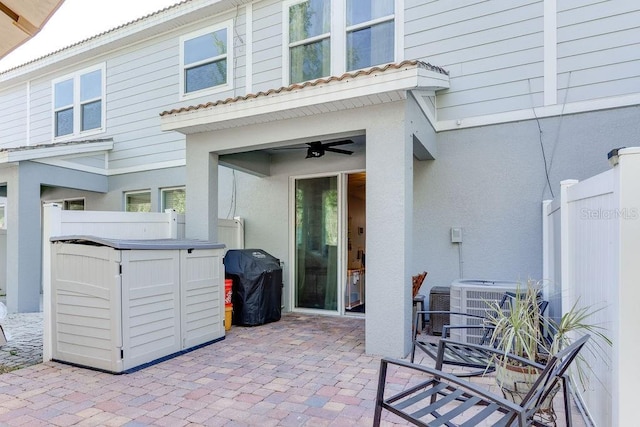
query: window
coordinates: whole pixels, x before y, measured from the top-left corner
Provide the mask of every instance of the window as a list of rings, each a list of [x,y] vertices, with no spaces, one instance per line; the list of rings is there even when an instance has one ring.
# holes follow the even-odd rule
[[[167,209],[174,209],[178,213],[185,213],[186,192],[184,187],[182,188],[178,188],[162,189],[161,192],[162,207],[161,211],[163,212]]]
[[[349,71],[368,67],[378,64],[388,63],[394,61],[394,0],[347,0],[346,39],[346,70]]]
[[[308,0],[294,4],[289,7],[289,50],[290,72],[289,81],[293,83],[319,78],[330,74],[330,52],[331,4],[330,0]]]
[[[403,7],[402,0],[290,0],[284,3],[285,26],[283,47],[284,67],[283,79],[291,84],[315,79],[381,64],[397,61],[402,50],[402,37],[398,37],[401,31],[399,19],[395,10],[401,11]]]
[[[5,212],[5,205],[0,205],[0,229],[6,229]]]
[[[72,199],[68,200],[64,200],[63,205],[63,209],[66,210],[85,210],[85,200],[83,199]]]
[[[54,138],[71,136],[90,131],[101,131],[104,126],[104,105],[103,101],[104,85],[104,65],[87,69],[53,81]]]
[[[186,95],[210,89],[219,91],[229,89],[232,81],[232,21],[228,21],[224,26],[212,27],[188,35],[181,38],[182,93]]]
[[[85,202],[84,198],[80,198],[76,199],[51,200],[43,202],[44,204],[53,203],[59,204],[63,210],[85,210]]]
[[[151,212],[151,191],[145,191],[143,192],[131,192],[125,193],[125,211],[130,212]]]

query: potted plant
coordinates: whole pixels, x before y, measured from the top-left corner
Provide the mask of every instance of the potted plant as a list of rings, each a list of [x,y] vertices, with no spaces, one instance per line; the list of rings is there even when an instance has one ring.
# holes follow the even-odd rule
[[[508,301],[507,307],[500,307],[498,303],[489,302],[490,308],[485,322],[491,330],[490,344],[505,354],[510,353],[544,366],[549,356],[555,354],[571,342],[573,337],[589,333],[596,339],[591,341],[597,346],[599,341],[611,346],[611,342],[606,336],[602,327],[588,323],[588,318],[600,309],[578,306],[577,302],[570,309],[566,311],[558,322],[544,316],[540,309],[543,283],[529,279],[523,289],[518,289]],[[529,366],[519,366],[512,364],[506,357],[491,361],[496,367],[496,380],[505,397],[513,400],[519,403],[529,390],[529,385],[534,383],[537,378],[538,370]],[[582,385],[585,386],[587,364],[577,362],[577,374]],[[549,396],[548,400],[543,406],[543,411],[553,414],[552,402],[553,396]]]

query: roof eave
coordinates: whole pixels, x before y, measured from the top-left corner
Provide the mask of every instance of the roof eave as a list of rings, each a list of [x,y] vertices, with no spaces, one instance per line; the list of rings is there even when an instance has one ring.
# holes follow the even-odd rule
[[[284,115],[291,116],[303,116],[305,108],[321,105],[329,105],[332,110],[343,110],[350,107],[344,101],[368,99],[366,103],[372,103],[369,98],[384,94],[396,94],[388,100],[406,99],[406,91],[417,89],[428,91],[436,91],[449,88],[449,76],[443,73],[417,66],[389,69],[348,79],[339,80],[330,82],[243,100],[238,102],[223,103],[204,108],[198,108],[161,115],[161,130],[166,131],[176,131],[187,134],[233,126],[233,122],[247,123],[252,121],[256,123],[276,120]]]
[[[40,159],[74,155],[79,155],[93,153],[97,153],[113,149],[113,140],[108,141],[94,142],[83,144],[76,144],[53,146],[47,146],[39,148],[30,148],[11,150],[0,152],[0,163],[16,163],[22,161],[36,160]]]

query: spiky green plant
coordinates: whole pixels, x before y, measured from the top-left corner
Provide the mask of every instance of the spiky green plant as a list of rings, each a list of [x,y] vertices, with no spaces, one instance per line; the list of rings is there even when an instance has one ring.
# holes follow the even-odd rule
[[[529,279],[523,289],[519,287],[507,307],[502,307],[496,302],[489,302],[490,308],[485,322],[492,330],[490,344],[506,354],[511,353],[535,362],[544,364],[548,358],[570,344],[577,334],[583,334],[588,333],[592,335],[587,347],[591,352],[601,355],[605,355],[604,346],[611,346],[613,342],[606,336],[606,329],[599,325],[589,323],[589,317],[603,309],[586,306],[579,306],[579,300],[568,310],[564,313],[559,322],[544,316],[540,313],[539,306],[543,286],[542,282]],[[588,364],[584,363],[584,357],[579,355],[576,372],[581,384],[585,386],[587,378],[585,370],[589,369]],[[503,365],[507,364],[507,359],[501,359],[495,362]]]

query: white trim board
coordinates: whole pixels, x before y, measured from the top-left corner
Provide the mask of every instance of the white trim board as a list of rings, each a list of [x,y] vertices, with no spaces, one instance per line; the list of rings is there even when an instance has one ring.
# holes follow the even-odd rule
[[[566,104],[558,104],[551,106],[540,107],[533,109],[520,110],[483,116],[478,116],[456,119],[439,121],[435,123],[435,128],[437,132],[491,125],[527,120],[582,113],[640,105],[640,94],[634,94],[615,97],[605,98],[587,101],[583,101]]]

